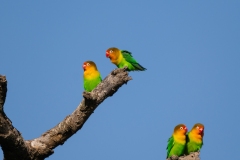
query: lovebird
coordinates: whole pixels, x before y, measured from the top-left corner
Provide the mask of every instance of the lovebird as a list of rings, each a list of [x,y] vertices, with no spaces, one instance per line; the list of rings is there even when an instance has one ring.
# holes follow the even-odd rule
[[[186,154],[188,155],[189,154],[192,152],[195,152],[200,151],[201,148],[203,144],[204,129],[204,125],[200,123],[198,123],[194,125],[190,132],[187,133],[187,143],[185,153]]]
[[[85,91],[90,92],[99,84],[102,80],[100,73],[97,68],[96,64],[92,61],[88,61],[84,62],[82,67],[83,67],[84,72],[83,77],[84,83],[84,87]]]
[[[182,124],[178,124],[180,125],[177,125],[174,129],[172,136],[168,139],[167,152],[167,158],[168,158],[174,155],[180,157],[178,156],[182,156],[184,152],[186,144],[186,137],[187,129],[186,125]]]
[[[145,68],[138,63],[132,56],[131,52],[130,52],[126,50],[120,50],[117,48],[113,47],[108,49],[107,49],[106,53],[106,57],[110,59],[112,63],[116,65],[119,68],[124,68],[126,66],[128,69],[128,71],[143,71],[147,69]]]

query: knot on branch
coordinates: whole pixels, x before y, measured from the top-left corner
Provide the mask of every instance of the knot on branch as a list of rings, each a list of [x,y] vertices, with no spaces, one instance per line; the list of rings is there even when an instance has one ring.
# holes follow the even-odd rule
[[[45,149],[47,146],[41,142],[37,139],[34,139],[34,140],[30,142],[31,147],[33,147],[33,148],[41,150],[41,149]]]
[[[26,141],[26,142],[29,146],[29,148],[34,156],[39,157],[37,156],[41,157],[45,157],[42,155],[46,155],[44,156],[46,157],[54,153],[54,151],[45,144],[38,139],[35,139],[31,141]]]

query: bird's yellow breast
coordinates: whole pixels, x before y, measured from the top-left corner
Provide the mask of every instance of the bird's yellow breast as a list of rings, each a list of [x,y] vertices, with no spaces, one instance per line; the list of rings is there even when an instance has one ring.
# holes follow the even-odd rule
[[[89,80],[94,79],[100,76],[100,74],[97,70],[93,68],[89,68],[88,70],[84,71],[84,78]]]
[[[189,135],[189,139],[195,142],[200,143],[202,142],[202,136],[199,134],[194,132],[190,132]]]
[[[186,142],[186,136],[184,134],[174,133],[173,136],[175,141],[184,145]]]

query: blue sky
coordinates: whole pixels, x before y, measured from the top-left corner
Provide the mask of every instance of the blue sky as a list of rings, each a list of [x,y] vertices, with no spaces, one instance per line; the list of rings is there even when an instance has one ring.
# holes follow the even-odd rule
[[[44,132],[56,125],[74,110],[82,100],[83,84],[82,74],[83,76],[82,63],[87,60],[95,61],[103,78],[116,68],[105,56],[105,50],[112,46],[131,51],[140,64],[148,69],[144,72],[130,72],[133,80],[121,88],[114,96],[107,99],[97,108],[83,128],[61,146],[57,147],[54,154],[47,159],[54,160],[77,159],[92,160],[100,159],[109,160],[130,160],[134,159],[143,160],[149,159],[154,160],[165,159],[167,140],[171,135],[174,127],[180,123],[185,123],[190,130],[195,123],[200,122],[205,125],[204,145],[201,154],[201,159],[213,159],[224,160],[231,155],[231,159],[236,159],[239,152],[239,144],[240,83],[240,20],[240,1],[236,0],[228,1],[219,0],[199,1],[159,1],[155,0],[143,1],[124,0],[118,1],[53,1],[41,0],[43,1],[0,1],[0,53],[1,57],[0,74],[7,75],[8,85],[8,92],[5,106],[5,112],[12,121],[14,126],[20,131],[25,139],[32,139],[38,137]],[[0,160],[4,156],[0,152]]]

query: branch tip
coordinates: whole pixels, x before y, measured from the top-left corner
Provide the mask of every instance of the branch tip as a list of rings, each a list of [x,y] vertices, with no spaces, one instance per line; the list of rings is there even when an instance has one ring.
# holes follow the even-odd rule
[[[6,81],[6,76],[2,75],[0,75],[0,81],[1,83],[5,83]]]

